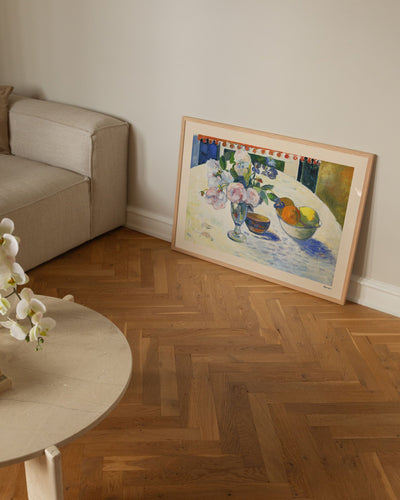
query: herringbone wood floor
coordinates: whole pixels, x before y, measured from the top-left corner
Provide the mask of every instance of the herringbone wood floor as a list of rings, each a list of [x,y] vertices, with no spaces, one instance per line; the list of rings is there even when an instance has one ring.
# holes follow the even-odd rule
[[[34,292],[61,297],[71,292],[77,302],[97,310],[115,322],[131,343],[134,361],[134,374],[126,396],[110,416],[88,434],[62,449],[65,499],[166,499],[170,500],[271,499],[400,499],[400,319],[350,303],[340,306],[172,251],[168,243],[125,229],[118,229],[29,272]],[[0,500],[26,499],[23,464],[0,469]]]

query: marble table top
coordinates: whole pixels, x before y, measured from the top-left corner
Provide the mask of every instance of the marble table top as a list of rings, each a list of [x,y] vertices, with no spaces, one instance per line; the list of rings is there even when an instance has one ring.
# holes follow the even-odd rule
[[[52,445],[63,446],[95,426],[113,409],[122,397],[129,383],[132,369],[132,358],[129,345],[124,336],[114,324],[100,314],[78,304],[48,297],[41,297],[48,310],[47,314],[57,321],[56,328],[51,331],[41,351],[35,352],[35,344],[14,340],[5,329],[0,328],[0,368],[13,382],[12,388],[0,394],[0,466],[9,465],[41,455],[44,449]]]

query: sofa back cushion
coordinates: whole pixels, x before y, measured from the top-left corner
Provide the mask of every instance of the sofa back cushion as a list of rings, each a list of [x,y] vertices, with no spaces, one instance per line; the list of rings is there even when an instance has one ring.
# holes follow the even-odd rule
[[[15,155],[74,171],[87,176],[92,177],[92,153],[94,137],[98,131],[104,128],[120,126],[124,122],[100,113],[87,110],[75,106],[12,95],[10,99],[9,113],[10,139],[11,152]]]
[[[0,86],[0,154],[10,154],[9,138],[8,117],[8,102],[9,96],[13,89],[13,86]]]

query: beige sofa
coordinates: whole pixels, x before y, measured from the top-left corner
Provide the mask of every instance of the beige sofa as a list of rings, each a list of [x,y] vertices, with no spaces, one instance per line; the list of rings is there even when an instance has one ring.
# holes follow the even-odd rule
[[[15,222],[15,234],[22,238],[17,261],[27,270],[124,223],[126,211],[128,124],[112,117],[73,106],[12,95],[9,100],[9,128],[11,155],[0,154],[0,218],[9,217]]]

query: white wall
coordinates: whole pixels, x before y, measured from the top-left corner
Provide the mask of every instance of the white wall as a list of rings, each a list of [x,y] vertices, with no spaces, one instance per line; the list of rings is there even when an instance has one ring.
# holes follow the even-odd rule
[[[132,214],[139,212],[167,227],[173,216],[181,117],[187,115],[367,151],[378,155],[355,261],[354,273],[366,283],[385,284],[400,299],[399,229],[400,205],[400,162],[398,149],[400,105],[399,29],[400,5],[396,0],[225,0],[0,0],[0,82],[14,85],[18,93],[84,106],[122,118],[132,124],[129,176],[129,203]]]

